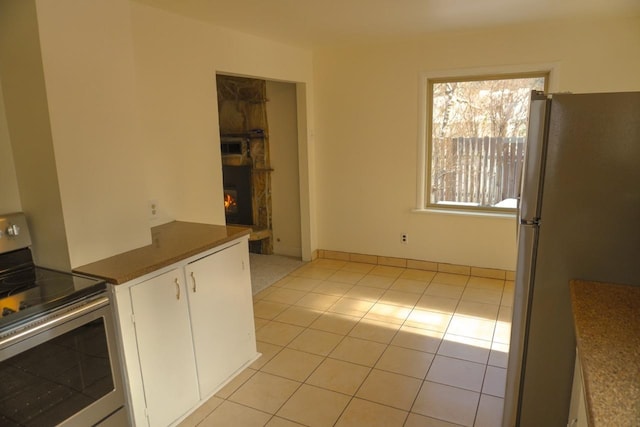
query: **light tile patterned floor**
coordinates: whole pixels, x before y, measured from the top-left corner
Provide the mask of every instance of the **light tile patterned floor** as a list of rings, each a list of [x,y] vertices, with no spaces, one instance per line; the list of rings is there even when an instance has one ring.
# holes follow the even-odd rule
[[[279,427],[294,426],[433,427],[458,426],[495,427],[501,424],[514,283],[509,281],[321,259],[305,265],[254,297],[256,334],[261,357],[182,423],[180,427],[195,426],[260,426]]]

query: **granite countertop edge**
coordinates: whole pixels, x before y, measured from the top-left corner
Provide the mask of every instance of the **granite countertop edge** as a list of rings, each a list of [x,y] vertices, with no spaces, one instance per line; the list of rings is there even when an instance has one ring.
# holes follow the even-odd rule
[[[119,254],[88,264],[73,268],[73,272],[102,279],[114,285],[120,285],[193,256],[242,237],[251,233],[251,227],[217,225],[176,221],[151,228],[152,244]]]
[[[581,363],[588,421],[589,426],[595,427],[608,426],[640,426],[640,317],[640,286],[580,280],[571,280],[570,285],[571,300],[579,359]]]

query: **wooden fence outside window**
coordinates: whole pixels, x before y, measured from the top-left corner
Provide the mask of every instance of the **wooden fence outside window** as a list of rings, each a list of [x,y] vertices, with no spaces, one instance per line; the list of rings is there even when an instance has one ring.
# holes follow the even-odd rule
[[[460,137],[458,138],[433,138],[432,145],[431,203],[445,202],[483,206],[493,206],[505,199],[517,197],[524,155],[525,137]]]

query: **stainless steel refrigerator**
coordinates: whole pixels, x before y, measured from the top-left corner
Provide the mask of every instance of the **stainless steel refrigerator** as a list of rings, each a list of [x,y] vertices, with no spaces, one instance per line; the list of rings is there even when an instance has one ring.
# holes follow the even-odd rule
[[[585,94],[556,94],[549,96],[534,91],[532,96],[527,146],[523,171],[519,213],[518,248],[511,339],[506,388],[503,427],[554,427],[567,425],[575,352],[575,343],[568,283],[572,278],[640,285],[640,92]]]

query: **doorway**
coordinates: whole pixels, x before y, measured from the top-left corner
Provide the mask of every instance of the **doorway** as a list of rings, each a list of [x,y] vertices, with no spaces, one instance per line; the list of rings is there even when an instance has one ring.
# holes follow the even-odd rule
[[[231,204],[238,202],[238,191],[251,192],[250,220],[243,219],[242,225],[251,225],[253,232],[250,239],[250,248],[253,253],[285,255],[300,258],[302,254],[299,159],[298,154],[298,112],[296,83],[283,82],[218,74],[216,78],[218,90],[218,107],[225,201],[225,208],[229,202],[231,209],[227,210],[232,216],[227,215],[227,224],[238,224],[237,208]],[[247,176],[247,169],[250,183],[237,183],[238,176]],[[243,167],[246,173],[235,173]]]

